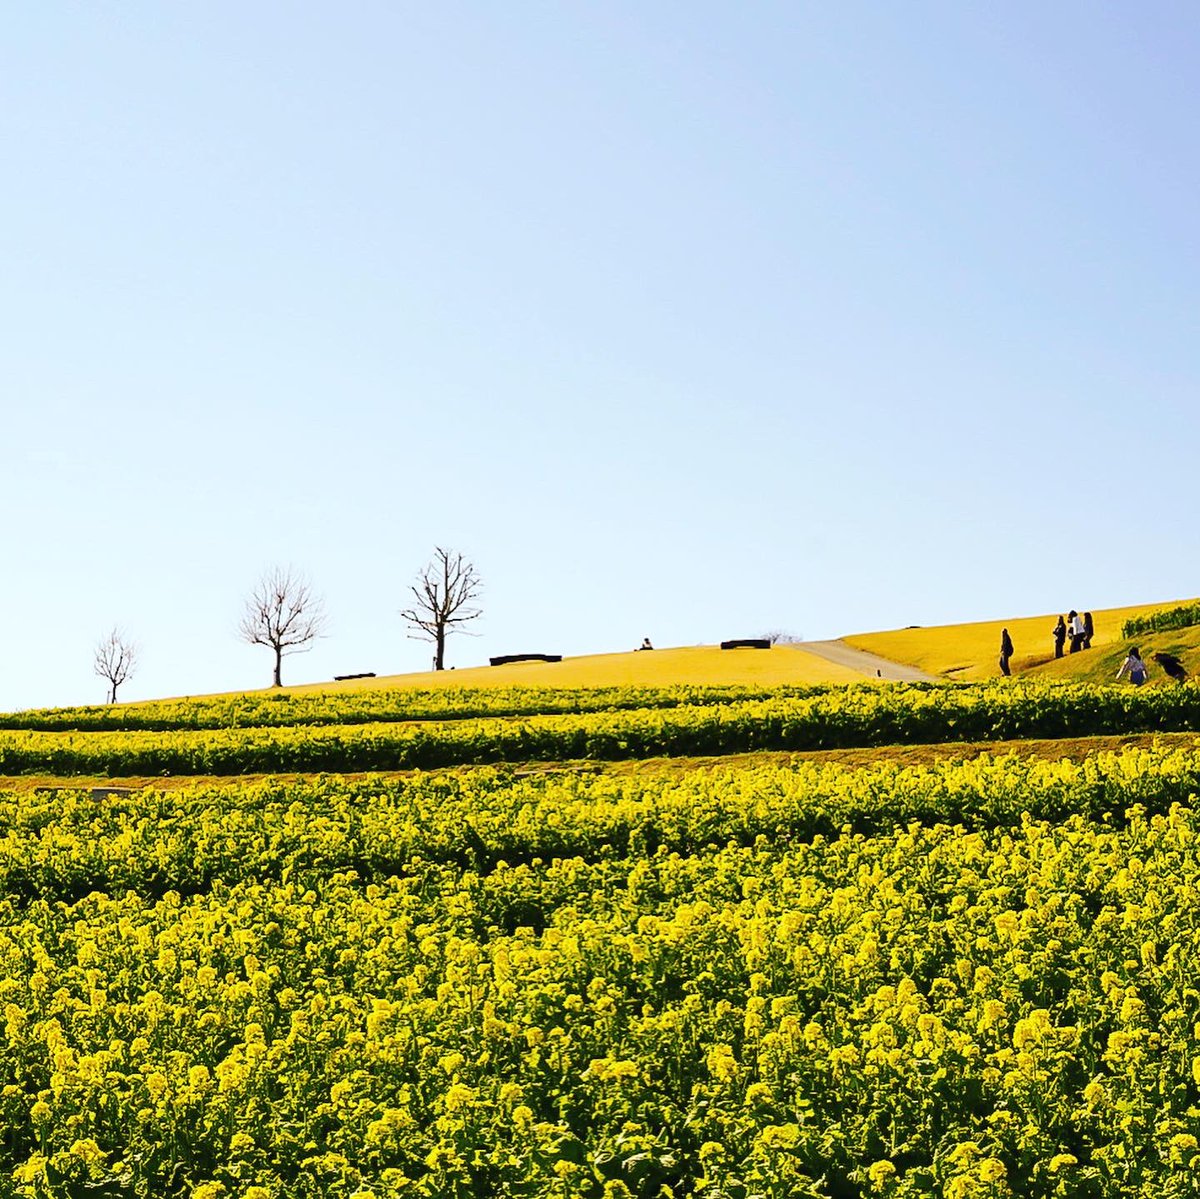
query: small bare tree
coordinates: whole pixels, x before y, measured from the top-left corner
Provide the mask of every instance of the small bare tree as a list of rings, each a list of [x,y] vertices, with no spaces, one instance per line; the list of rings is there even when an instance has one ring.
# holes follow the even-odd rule
[[[786,645],[796,644],[802,641],[802,637],[794,635],[786,630],[778,629],[772,629],[762,633],[762,639],[769,641],[771,645],[781,644]]]
[[[469,631],[457,627],[480,616],[482,610],[471,605],[481,592],[482,582],[472,563],[466,560],[460,552],[435,547],[434,556],[418,575],[417,582],[410,588],[416,600],[413,606],[401,611],[402,618],[415,630],[408,635],[415,639],[431,641],[435,644],[434,670],[444,670],[445,639],[449,633]]]
[[[283,656],[308,651],[313,641],[324,634],[327,624],[323,600],[314,593],[307,579],[293,570],[276,566],[264,574],[247,600],[238,631],[241,639],[250,644],[268,646],[274,653],[273,686],[281,686],[281,665]]]
[[[115,625],[110,633],[97,642],[94,657],[94,673],[109,683],[107,703],[116,703],[118,687],[134,673],[137,664],[138,646],[125,638],[124,634]]]

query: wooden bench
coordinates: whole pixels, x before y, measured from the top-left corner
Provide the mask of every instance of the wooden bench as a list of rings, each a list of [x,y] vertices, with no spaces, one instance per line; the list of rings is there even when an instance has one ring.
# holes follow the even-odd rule
[[[531,661],[554,662],[561,662],[562,654],[533,654],[518,654],[489,657],[490,666],[498,666],[518,662]]]
[[[375,672],[363,672],[361,673],[345,674],[334,677],[334,681],[345,681],[363,678],[371,678],[376,677]]]
[[[763,649],[771,649],[771,643],[769,639],[763,638],[753,638],[751,639],[738,639],[723,641],[719,644],[722,650],[742,648]]]

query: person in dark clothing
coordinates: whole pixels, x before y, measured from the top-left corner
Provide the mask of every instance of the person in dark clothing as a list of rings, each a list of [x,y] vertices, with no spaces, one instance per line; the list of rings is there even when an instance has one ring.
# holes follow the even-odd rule
[[[1054,640],[1055,650],[1055,659],[1063,657],[1063,651],[1067,634],[1067,627],[1062,615],[1060,613],[1056,624],[1053,628],[1052,632]]]
[[[1013,644],[1007,628],[1003,628],[1001,637],[999,663],[1000,669],[1003,675],[1007,677],[1011,674],[1009,661],[1014,651]]]
[[[1086,611],[1083,615],[1084,634],[1082,645],[1083,650],[1091,648],[1091,644],[1094,633],[1094,627],[1092,614]]]
[[[1155,652],[1152,656],[1154,661],[1162,668],[1167,677],[1174,679],[1178,684],[1183,684],[1187,678],[1187,671],[1183,664],[1177,656],[1166,652]]]

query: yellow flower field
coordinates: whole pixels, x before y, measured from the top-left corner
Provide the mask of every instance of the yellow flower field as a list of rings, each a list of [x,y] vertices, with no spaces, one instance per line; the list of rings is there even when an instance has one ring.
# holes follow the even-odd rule
[[[758,692],[754,699],[737,690],[655,694],[636,689],[594,693],[607,701],[603,707],[562,711],[553,692],[547,713],[536,712],[536,691],[503,692],[520,714],[489,707],[487,716],[405,719],[402,707],[386,719],[364,719],[352,696],[332,696],[327,703],[283,713],[289,697],[238,709],[239,722],[254,712],[265,724],[224,727],[212,721],[223,705],[196,705],[203,718],[195,727],[187,724],[187,707],[176,702],[120,710],[68,709],[67,720],[140,719],[136,728],[93,728],[54,724],[56,713],[20,713],[0,719],[0,774],[239,774],[281,771],[429,769],[464,764],[582,759],[610,761],[668,755],[675,757],[783,749],[804,750],[947,741],[983,741],[1161,731],[1187,732],[1200,726],[1200,693],[1191,687],[1149,688],[1004,682],[951,688],[938,684],[887,684]],[[366,693],[371,716],[381,715],[372,701],[380,695],[403,696],[404,692]],[[328,718],[344,711],[345,723]]]
[[[223,783],[123,791],[0,791],[0,1199],[411,1199],[863,1199],[1192,1196],[1200,1163],[1200,742],[1181,741],[1070,760],[987,755],[917,767],[733,761],[630,776],[607,770],[603,759],[810,739],[862,743],[933,736],[985,740],[1016,728],[1068,736],[1090,726],[1200,729],[1194,691],[1007,683],[958,687],[879,685],[750,695],[742,691],[594,692],[580,711],[571,693],[496,692],[490,706],[465,692],[445,709],[412,692],[421,720],[365,692],[319,702],[255,701],[143,708],[140,728],[78,730],[97,710],[25,714],[39,726],[0,732],[9,765],[226,769]],[[249,781],[235,774],[271,760],[362,768],[399,751],[498,762],[484,768]],[[529,755],[584,748],[586,768],[526,770]]]
[[[582,853],[519,859],[465,867],[412,841],[384,872],[340,869],[330,852],[347,825],[334,819],[305,841],[305,803],[287,810],[293,832],[254,842],[230,835],[217,811],[164,809],[154,792],[129,801],[124,819],[147,840],[120,890],[4,905],[0,1108],[10,1131],[0,1156],[10,1195],[100,1194],[378,1199],[385,1196],[746,1196],[1183,1194],[1200,1160],[1193,1089],[1200,1074],[1200,937],[1194,917],[1200,832],[1194,813],[1167,801],[1172,787],[1200,774],[1196,754],[1114,756],[1092,778],[1139,780],[1161,813],[1134,806],[1114,821],[1021,819],[978,827],[911,821],[895,831],[791,839],[764,835],[778,802],[768,777],[742,779],[745,827],[722,845]],[[897,775],[887,784],[901,804],[934,785],[966,797],[1012,786],[1004,769],[982,764]],[[229,864],[198,887],[185,845],[173,862],[152,853],[156,827],[203,841],[229,837]],[[64,863],[99,850],[107,836],[84,819],[56,833]],[[508,783],[496,773],[459,793],[458,822]],[[1039,778],[1088,787],[1089,769],[1041,764]],[[853,773],[822,772],[821,788],[856,787]],[[250,827],[270,788],[243,796]],[[23,836],[45,844],[44,811]]]

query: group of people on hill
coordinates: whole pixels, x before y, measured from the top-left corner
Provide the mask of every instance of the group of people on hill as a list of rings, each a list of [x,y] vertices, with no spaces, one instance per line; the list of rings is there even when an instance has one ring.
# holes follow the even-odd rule
[[[1094,635],[1094,623],[1092,613],[1088,612],[1080,613],[1071,609],[1066,619],[1060,614],[1052,630],[1056,659],[1064,657],[1064,649],[1069,638],[1071,654],[1091,648],[1091,642]],[[1008,677],[1011,673],[1009,662],[1014,652],[1013,643],[1007,628],[1003,628],[1001,636],[999,662],[1001,673]]]
[[[1070,653],[1075,653],[1090,648],[1094,632],[1093,615],[1089,612],[1079,613],[1071,609],[1065,621],[1061,614],[1052,630],[1056,659],[1064,657],[1064,644],[1070,639]]]
[[[1066,644],[1069,638],[1071,654],[1090,648],[1094,632],[1093,613],[1071,610],[1066,619],[1060,614],[1052,630],[1056,659],[1063,657]],[[1135,646],[1130,649],[1117,674],[1117,680],[1127,675],[1134,686],[1140,686],[1148,680],[1148,666],[1141,656],[1139,647]],[[1187,671],[1177,656],[1166,652],[1156,652],[1151,656],[1167,676],[1180,684],[1187,680]],[[1003,676],[1011,675],[1010,661],[1015,649],[1008,629],[1004,628],[1001,633],[999,667]]]

